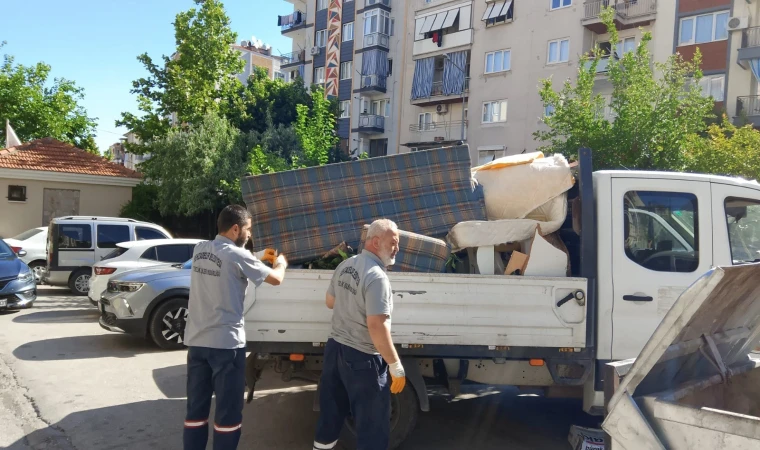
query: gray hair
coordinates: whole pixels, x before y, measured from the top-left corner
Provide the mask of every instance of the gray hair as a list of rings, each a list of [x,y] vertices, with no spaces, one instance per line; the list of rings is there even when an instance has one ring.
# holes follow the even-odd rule
[[[396,223],[388,219],[378,219],[371,224],[367,233],[367,239],[370,239],[374,237],[380,237],[384,236],[387,232],[392,231],[398,231],[398,227]]]

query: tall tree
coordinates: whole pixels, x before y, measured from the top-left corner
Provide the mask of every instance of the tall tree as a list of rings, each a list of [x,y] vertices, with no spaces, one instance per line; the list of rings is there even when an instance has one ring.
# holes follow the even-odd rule
[[[161,65],[153,62],[152,58],[145,53],[137,57],[149,73],[148,77],[135,80],[131,92],[138,95],[138,105],[141,117],[125,111],[116,126],[125,126],[135,133],[144,143],[158,137],[166,135],[171,125],[171,116],[176,119],[177,124],[192,124],[200,121],[208,114],[224,115],[229,107],[228,103],[220,100],[231,98],[241,84],[235,76],[243,70],[244,62],[231,46],[236,42],[237,36],[230,28],[230,21],[220,0],[193,0],[201,7],[178,13],[174,22],[176,51],[171,57],[163,55]]]
[[[299,162],[303,166],[314,166],[328,164],[331,152],[335,148],[339,141],[335,131],[336,121],[334,112],[335,106],[334,102],[325,98],[321,87],[312,86],[312,106],[310,110],[306,105],[296,105],[297,117],[295,128],[303,150],[303,161]]]
[[[49,83],[51,66],[41,62],[31,66],[16,64],[13,56],[5,54],[0,69],[0,131],[0,147],[5,145],[5,119],[9,120],[14,130],[22,142],[45,137],[51,137],[70,144],[94,154],[99,154],[94,138],[97,118],[88,117],[85,108],[79,104],[84,98],[84,90],[72,81],[62,78],[56,78]]]
[[[700,68],[701,56],[698,51],[691,62],[684,61],[679,55],[673,55],[664,63],[652,62],[653,58],[649,48],[651,34],[645,32],[637,49],[623,54],[613,20],[614,10],[606,7],[601,16],[608,29],[612,49],[620,58],[605,54],[597,45],[591,58],[583,55],[575,84],[568,79],[558,93],[551,79],[542,80],[539,93],[544,105],[554,112],[543,119],[548,129],[534,132],[534,138],[545,143],[541,150],[574,156],[580,147],[591,147],[595,153],[595,166],[602,168],[623,168],[682,170],[685,164],[685,145],[689,136],[705,129],[705,120],[712,117],[713,99],[702,97],[698,82],[702,75]],[[604,57],[608,66],[607,77],[613,88],[610,104],[594,89],[597,69]]]
[[[760,180],[760,132],[754,129],[752,125],[737,127],[732,124],[727,117],[723,115],[723,122],[719,124],[711,124],[707,130],[707,138],[694,134],[688,138],[686,144],[686,170],[696,172],[735,176],[739,176],[750,179]]]

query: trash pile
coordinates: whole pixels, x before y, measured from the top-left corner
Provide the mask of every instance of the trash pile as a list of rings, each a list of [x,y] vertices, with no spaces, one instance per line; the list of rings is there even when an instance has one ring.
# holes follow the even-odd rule
[[[361,250],[368,226],[374,219],[387,218],[396,222],[400,229],[400,250],[391,271],[440,273],[445,272],[545,276],[565,276],[569,273],[568,252],[557,233],[567,217],[567,191],[573,186],[574,180],[567,162],[561,155],[546,158],[539,152],[502,158],[470,170],[470,154],[467,146],[456,146],[248,177],[241,181],[243,198],[254,218],[252,236],[256,248],[273,248],[289,256],[290,264],[315,269],[334,269],[339,263]]]

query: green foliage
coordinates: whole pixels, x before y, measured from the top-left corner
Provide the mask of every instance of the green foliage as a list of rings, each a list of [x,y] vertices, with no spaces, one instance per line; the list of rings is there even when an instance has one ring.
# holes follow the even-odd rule
[[[331,152],[340,141],[335,132],[336,121],[334,112],[335,106],[333,102],[324,97],[324,91],[319,86],[314,86],[312,92],[312,108],[301,104],[296,106],[297,118],[295,125],[295,131],[300,141],[303,153],[302,167],[322,165],[328,163]]]
[[[96,119],[88,117],[85,109],[78,103],[84,99],[84,90],[71,81],[63,78],[56,78],[49,84],[51,66],[41,62],[29,67],[14,63],[15,57],[5,54],[0,69],[0,142],[5,143],[5,119],[9,120],[14,130],[22,142],[49,137],[68,143],[94,154],[99,154],[94,138]]]
[[[160,221],[161,215],[157,207],[156,200],[159,192],[159,188],[153,184],[142,183],[132,189],[132,200],[121,207],[120,217],[129,218],[144,221],[156,223]]]
[[[686,170],[695,172],[739,176],[749,179],[760,180],[760,133],[750,125],[738,127],[731,124],[727,117],[723,115],[723,122],[719,124],[713,124],[708,127],[706,139],[695,134],[687,138],[686,146],[688,150],[686,154]]]
[[[230,28],[230,21],[220,0],[194,0],[200,9],[192,8],[188,11],[177,14],[174,24],[176,45],[176,53],[171,57],[163,56],[161,64],[156,64],[146,53],[137,57],[149,73],[148,77],[135,80],[131,92],[138,95],[138,107],[142,115],[138,117],[131,113],[122,113],[122,119],[117,121],[117,126],[126,126],[144,142],[167,135],[170,127],[170,116],[175,113],[178,124],[190,124],[199,122],[208,114],[223,115],[231,109],[229,103],[218,100],[231,98],[241,85],[236,76],[244,67],[244,62],[230,45],[236,42],[237,36]],[[137,152],[142,150],[131,145],[130,151]]]
[[[624,54],[620,59],[608,58],[608,79],[613,88],[611,103],[607,106],[603,97],[595,92],[596,68],[604,56],[598,45],[593,52],[593,57],[583,56],[575,84],[567,80],[560,91],[556,93],[552,79],[542,80],[539,93],[544,105],[554,107],[554,113],[544,119],[547,129],[534,132],[534,138],[545,143],[539,150],[551,153],[555,152],[574,157],[581,146],[594,149],[594,160],[597,168],[621,168],[680,170],[684,167],[686,137],[705,129],[705,121],[712,116],[713,100],[702,97],[697,83],[702,75],[700,70],[701,56],[698,50],[691,62],[686,62],[678,55],[673,55],[665,63],[652,63],[652,55],[649,49],[651,34],[647,32],[636,50]],[[614,10],[606,7],[601,16],[608,29],[613,50],[620,44],[613,20]]]

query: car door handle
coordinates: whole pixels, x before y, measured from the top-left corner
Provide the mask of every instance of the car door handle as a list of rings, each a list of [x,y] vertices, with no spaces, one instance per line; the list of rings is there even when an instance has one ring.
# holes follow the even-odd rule
[[[640,301],[649,302],[653,301],[653,297],[649,296],[633,295],[624,295],[622,300],[629,301]]]

